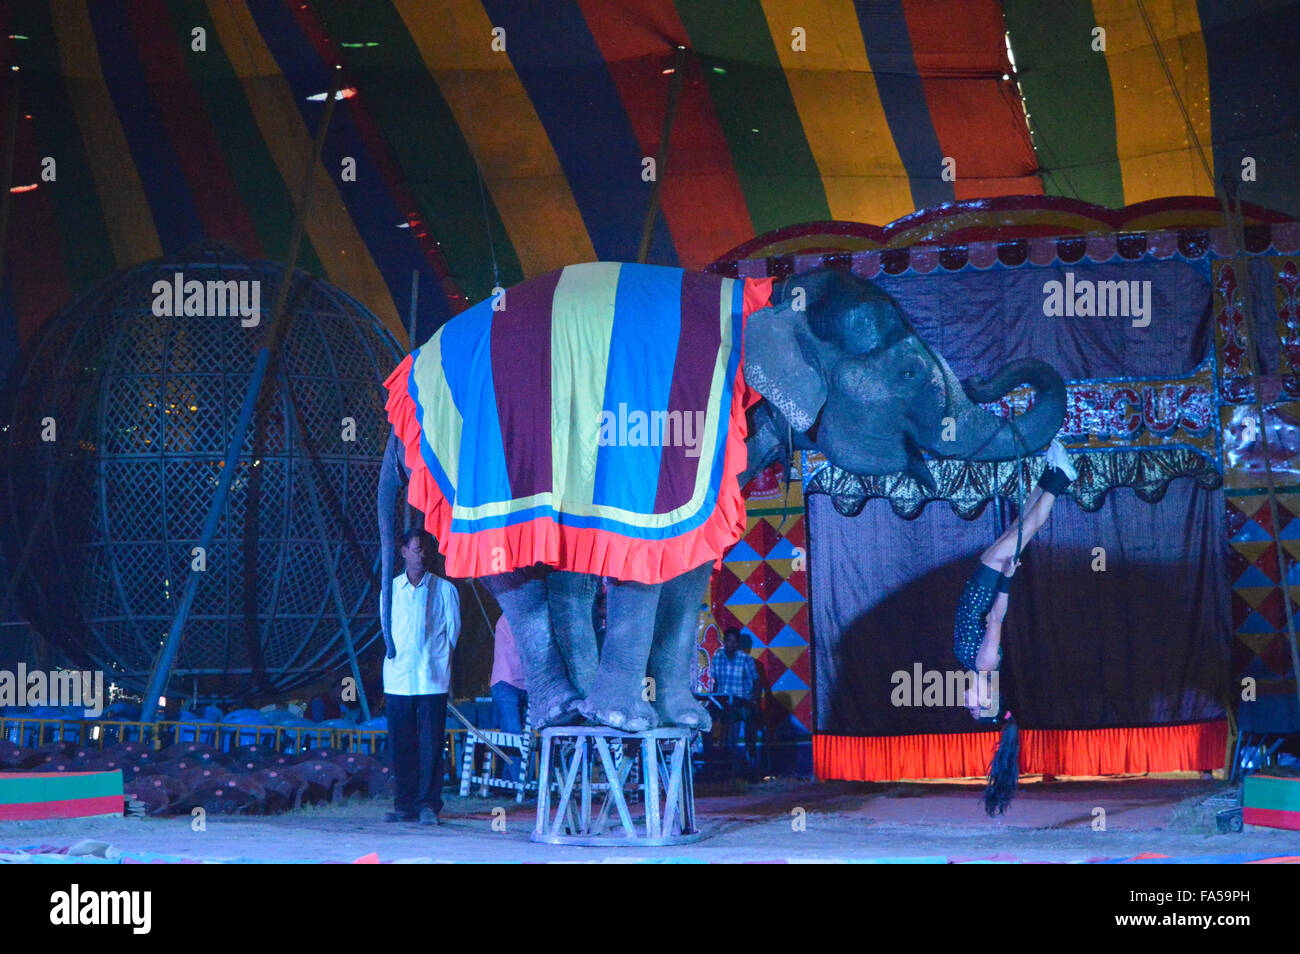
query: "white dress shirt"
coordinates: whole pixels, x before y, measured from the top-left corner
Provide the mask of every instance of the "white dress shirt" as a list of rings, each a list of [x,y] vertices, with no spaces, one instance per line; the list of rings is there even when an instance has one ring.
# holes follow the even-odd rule
[[[427,695],[449,692],[452,653],[460,634],[459,597],[454,584],[427,571],[418,585],[413,585],[404,572],[392,581],[392,636],[396,652],[395,659],[385,659],[383,667],[384,693],[398,695]]]

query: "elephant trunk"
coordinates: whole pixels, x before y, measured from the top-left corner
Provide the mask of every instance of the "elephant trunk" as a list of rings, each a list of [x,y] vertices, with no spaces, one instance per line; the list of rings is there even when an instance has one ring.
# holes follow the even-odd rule
[[[956,416],[956,441],[944,445],[943,456],[978,461],[1010,460],[1036,452],[1047,446],[1065,421],[1066,391],[1064,379],[1047,363],[1032,358],[1011,362],[989,378],[970,378],[960,384],[972,403]],[[1029,385],[1035,390],[1034,404],[1028,412],[1014,419],[1014,429],[1004,419],[974,405],[996,401],[1023,383]]]
[[[394,576],[394,554],[397,533],[396,528],[397,498],[403,482],[404,470],[401,459],[402,448],[399,439],[394,434],[389,437],[379,478],[378,493],[378,526],[381,544],[380,605],[381,624],[387,655],[392,659],[395,655],[395,646],[392,635],[392,580]]]

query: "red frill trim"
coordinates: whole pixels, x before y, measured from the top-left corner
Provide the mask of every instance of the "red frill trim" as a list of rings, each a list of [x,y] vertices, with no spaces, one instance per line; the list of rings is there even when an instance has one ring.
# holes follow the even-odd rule
[[[420,454],[420,426],[407,384],[414,359],[408,354],[384,383],[390,395],[386,403],[388,418],[403,445],[411,478],[408,487],[408,502],[425,515],[425,528],[434,535],[445,558],[447,575],[460,578],[490,575],[540,563],[568,570],[648,583],[663,582],[710,561],[720,567],[722,554],[743,536],[747,523],[745,503],[736,479],[746,466],[747,410],[761,398],[743,379],[743,356],[734,383],[721,483],[715,508],[704,523],[683,535],[663,540],[635,539],[607,530],[556,525],[549,517],[469,534],[451,532],[452,509]],[[769,303],[773,279],[745,279],[742,319]],[[513,554],[513,559],[503,562],[501,554]]]
[[[1130,728],[1067,730],[1021,730],[1021,773],[1071,776],[1110,775],[1180,771],[1209,771],[1225,766],[1228,725],[1224,720],[1186,724]],[[816,734],[813,740],[814,772],[818,778],[863,781],[980,777],[985,776],[1000,733],[990,731],[975,733],[874,737],[843,736]]]

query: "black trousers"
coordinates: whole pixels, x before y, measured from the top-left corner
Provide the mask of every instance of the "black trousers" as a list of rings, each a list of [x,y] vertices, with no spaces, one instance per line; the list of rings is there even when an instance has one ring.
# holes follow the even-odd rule
[[[392,750],[396,791],[395,810],[414,815],[427,806],[437,813],[442,811],[443,757],[447,693],[424,695],[397,695],[385,693],[389,740]]]

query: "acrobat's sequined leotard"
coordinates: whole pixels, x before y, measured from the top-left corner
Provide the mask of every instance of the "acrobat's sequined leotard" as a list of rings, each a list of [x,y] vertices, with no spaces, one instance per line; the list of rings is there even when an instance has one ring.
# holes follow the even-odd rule
[[[976,657],[986,632],[985,618],[997,596],[997,585],[1002,575],[997,569],[981,563],[975,574],[968,581],[959,601],[955,618],[954,635],[954,654],[961,665],[968,670],[976,669]],[[999,662],[1001,659],[1001,650],[999,646]]]

